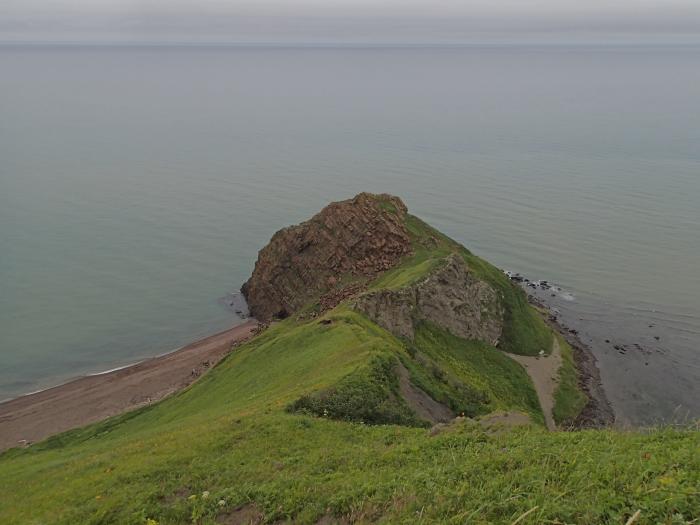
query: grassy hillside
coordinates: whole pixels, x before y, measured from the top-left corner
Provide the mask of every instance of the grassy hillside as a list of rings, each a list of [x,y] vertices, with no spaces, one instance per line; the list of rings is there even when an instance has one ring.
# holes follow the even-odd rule
[[[458,253],[463,257],[472,272],[479,278],[489,283],[500,295],[505,311],[504,327],[500,348],[507,352],[525,355],[536,355],[542,350],[546,353],[550,352],[552,341],[551,332],[536,311],[528,304],[526,296],[522,289],[512,283],[503,272],[486,261],[478,257],[456,242],[430,226],[415,216],[407,215],[406,225],[413,241],[414,255],[405,259],[400,265],[384,274],[372,284],[372,289],[384,288],[397,289],[416,282],[426,275],[451,253]]]
[[[642,523],[683,523],[695,517],[700,501],[700,441],[696,432],[669,429],[642,433],[603,431],[549,434],[539,426],[497,431],[465,419],[434,436],[425,428],[393,425],[374,425],[289,413],[284,409],[304,395],[330,387],[349,375],[366,369],[375,358],[397,358],[409,363],[415,359],[396,339],[353,312],[330,313],[331,324],[285,321],[239,349],[193,387],[157,405],[57,437],[25,450],[11,450],[0,457],[0,523],[152,523],[238,523],[237,518],[261,514],[267,521],[288,520],[303,523],[340,519],[393,522],[511,523],[526,512],[533,511],[520,523],[619,523],[638,509],[642,509]],[[527,378],[507,361],[425,326],[417,339],[417,349],[457,378],[477,377],[480,388],[494,396],[494,408],[517,405],[535,415],[532,393],[519,400],[518,391],[527,392]]]
[[[437,365],[444,374],[455,377],[469,387],[485,394],[487,402],[476,410],[468,411],[466,415],[480,415],[499,410],[517,410],[529,414],[534,421],[543,423],[542,415],[536,395],[526,371],[517,363],[498,350],[484,343],[477,341],[467,341],[429,324],[423,324],[418,328],[415,344],[419,351]],[[432,394],[431,386],[417,380],[415,383]],[[454,407],[456,412],[463,411],[458,407]]]
[[[575,367],[572,348],[561,335],[556,334],[561,349],[562,361],[562,365],[559,371],[559,383],[554,395],[554,401],[553,416],[556,423],[561,427],[565,427],[571,425],[584,407],[587,401],[586,397],[579,389],[578,385],[579,381],[578,372]]]
[[[449,253],[459,252],[474,272],[498,289],[507,311],[501,350],[480,342],[463,340],[429,323],[418,324],[414,341],[402,341],[342,304],[319,318],[289,317],[242,346],[191,387],[158,404],[0,455],[0,524],[97,524],[330,523],[623,523],[639,509],[638,523],[691,523],[700,508],[700,440],[697,432],[670,428],[643,432],[594,431],[547,433],[534,388],[525,370],[500,350],[532,355],[551,348],[552,334],[518,289],[498,270],[417,219],[408,217],[415,253],[370,286],[399,288],[420,279]],[[405,368],[411,383],[454,413],[470,416],[433,429],[414,412],[402,393],[396,368]],[[563,363],[554,416],[563,424],[575,418],[585,401],[578,389],[570,348],[561,339]],[[481,416],[498,411],[517,411],[528,415],[532,424],[511,428],[485,424]]]

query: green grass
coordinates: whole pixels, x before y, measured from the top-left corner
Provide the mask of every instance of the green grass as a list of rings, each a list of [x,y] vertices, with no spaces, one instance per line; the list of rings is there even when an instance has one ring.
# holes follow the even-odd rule
[[[499,348],[507,352],[523,355],[538,355],[540,351],[550,352],[552,344],[552,334],[541,317],[528,302],[525,292],[515,284],[500,270],[484,260],[478,257],[462,246],[415,216],[407,215],[406,226],[412,239],[414,253],[403,260],[398,266],[383,274],[370,286],[370,290],[383,288],[396,289],[410,285],[425,277],[451,253],[459,253],[475,276],[489,283],[499,294],[504,310],[504,323],[503,332]]]
[[[337,384],[323,390],[304,395],[287,407],[288,412],[295,412],[347,421],[372,424],[395,424],[413,426],[426,426],[427,422],[421,421],[411,410],[399,395],[398,379],[394,371],[398,362],[396,357],[386,354],[373,357],[368,366],[359,369],[340,380]]]
[[[243,505],[258,510],[268,523],[315,523],[343,518],[356,523],[535,523],[620,524],[640,509],[638,524],[690,524],[700,508],[700,439],[697,431],[671,428],[637,432],[595,431],[546,433],[534,389],[524,369],[499,350],[479,342],[462,340],[432,325],[419,323],[413,343],[402,342],[358,313],[341,306],[324,315],[331,324],[288,318],[239,348],[195,384],[160,403],[0,455],[0,524],[131,525],[214,524]],[[415,218],[408,216],[407,225],[414,241],[414,254],[373,284],[379,287],[400,287],[419,279],[449,253],[460,252],[472,269],[501,292],[507,313],[502,348],[528,354],[550,347],[550,332],[519,290],[501,272]],[[493,410],[518,410],[529,413],[535,424],[496,432],[470,420],[453,423],[433,436],[398,397],[394,366],[400,359],[415,384],[457,412],[478,416]],[[555,418],[568,421],[581,405],[570,348],[562,346],[561,384],[556,394]]]
[[[497,349],[479,341],[468,341],[457,337],[429,323],[421,323],[416,331],[415,346],[450,376],[473,389],[484,393],[488,401],[475,415],[500,410],[519,410],[530,415],[534,421],[543,424],[544,422],[536,393],[529,377],[523,367]],[[423,388],[431,393],[428,388]]]
[[[523,523],[622,523],[639,508],[643,511],[641,523],[686,523],[696,516],[700,467],[697,434],[672,430],[656,431],[646,434],[593,431],[551,434],[531,427],[500,433],[487,432],[474,424],[460,424],[433,438],[425,430],[395,426],[371,426],[273,412],[241,417],[232,413],[219,415],[198,426],[186,420],[168,430],[132,437],[94,438],[78,451],[71,448],[21,455],[3,463],[0,479],[6,489],[0,497],[1,523],[92,523],[143,524],[150,518],[161,524],[192,523],[213,524],[216,515],[251,502],[264,513],[268,522],[289,519],[296,523],[314,523],[323,516],[347,516],[360,522],[409,523],[510,523],[536,506],[537,510]],[[205,490],[211,492],[208,500],[200,497]]]
[[[522,367],[497,349],[481,342],[463,340],[434,325],[425,322],[418,325],[414,342],[403,342],[359,314],[340,306],[325,318],[333,320],[333,326],[348,324],[358,325],[372,333],[372,354],[366,365],[360,366],[341,379],[326,387],[307,392],[288,406],[286,410],[348,421],[381,424],[389,423],[420,426],[427,423],[416,418],[400,398],[397,379],[394,369],[399,358],[409,371],[413,383],[457,414],[462,412],[471,417],[482,415],[501,409],[522,411],[531,415],[535,422],[544,423],[532,382]],[[318,323],[306,323],[300,330],[317,330]]]
[[[396,339],[358,314],[341,309],[328,314],[332,324],[281,322],[235,352],[191,388],[155,406],[74,431],[23,450],[11,450],[0,457],[0,524],[145,524],[148,518],[161,524],[214,523],[215,516],[252,501],[268,520],[290,519],[297,523],[313,523],[325,515],[391,523],[441,522],[510,523],[526,511],[538,507],[524,523],[619,523],[640,507],[646,523],[680,523],[691,518],[698,507],[698,433],[668,430],[645,433],[592,432],[548,434],[538,426],[493,433],[475,424],[457,424],[434,438],[424,429],[392,425],[369,425],[286,413],[285,407],[304,396],[334,387],[385,355],[413,359]],[[430,327],[419,327],[416,346],[449,376],[487,392],[494,407],[520,403],[523,410],[535,411],[523,371],[494,349],[465,342]]]
[[[378,203],[379,207],[383,210],[393,214],[396,214],[398,211],[396,207],[391,201],[387,200],[380,199]]]
[[[507,352],[523,355],[538,355],[540,351],[550,354],[552,343],[552,333],[540,315],[528,302],[525,292],[517,285],[512,282],[502,271],[465,249],[461,248],[461,252],[466,262],[475,275],[487,282],[500,294],[505,311],[503,332],[499,348]]]
[[[572,424],[588,402],[584,393],[578,387],[579,378],[573,359],[573,351],[571,347],[561,335],[556,334],[560,346],[562,359],[562,364],[559,371],[559,383],[554,395],[553,418],[559,427],[566,427]]]
[[[409,214],[406,218],[406,226],[412,241],[413,254],[406,257],[395,267],[379,276],[370,286],[369,290],[384,289],[390,289],[394,290],[408,286],[417,282],[428,275],[431,271],[439,265],[446,256],[455,251],[457,245],[452,241],[433,235],[433,230],[419,219]],[[431,238],[435,239],[434,243],[430,241]]]
[[[388,271],[370,285],[369,290],[386,289],[394,290],[406,287],[419,281],[430,273],[435,268],[439,265],[442,260],[434,257],[426,251],[417,253],[402,261],[400,265]]]

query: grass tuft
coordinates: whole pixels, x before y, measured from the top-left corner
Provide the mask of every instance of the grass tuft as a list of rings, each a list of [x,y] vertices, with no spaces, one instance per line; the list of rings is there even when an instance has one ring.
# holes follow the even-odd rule
[[[587,397],[579,388],[579,377],[573,359],[573,350],[566,340],[561,335],[556,334],[560,346],[562,359],[562,364],[559,371],[559,383],[554,395],[553,417],[557,425],[563,428],[572,425],[587,403]]]

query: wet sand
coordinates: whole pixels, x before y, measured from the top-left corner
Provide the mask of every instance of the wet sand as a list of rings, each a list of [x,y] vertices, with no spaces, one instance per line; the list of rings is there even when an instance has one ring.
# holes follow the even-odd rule
[[[258,324],[256,320],[249,320],[243,324],[188,345],[174,352],[119,369],[96,375],[85,376],[59,386],[17,398],[0,404],[0,451],[17,446],[25,446],[61,432],[102,420],[109,417],[153,403],[189,385],[228,354],[234,344],[246,340],[254,334]]]

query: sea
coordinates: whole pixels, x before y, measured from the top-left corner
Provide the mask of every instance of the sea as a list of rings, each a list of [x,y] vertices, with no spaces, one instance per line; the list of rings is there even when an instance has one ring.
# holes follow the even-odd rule
[[[700,416],[700,47],[663,45],[265,46],[9,45],[0,45],[0,399],[6,399],[158,355],[242,321],[230,304],[251,271],[258,252],[276,230],[309,217],[330,201],[349,198],[361,191],[398,194],[413,212],[500,268],[555,285],[544,294],[563,322],[575,330],[596,356],[604,388],[621,426],[689,421]]]

